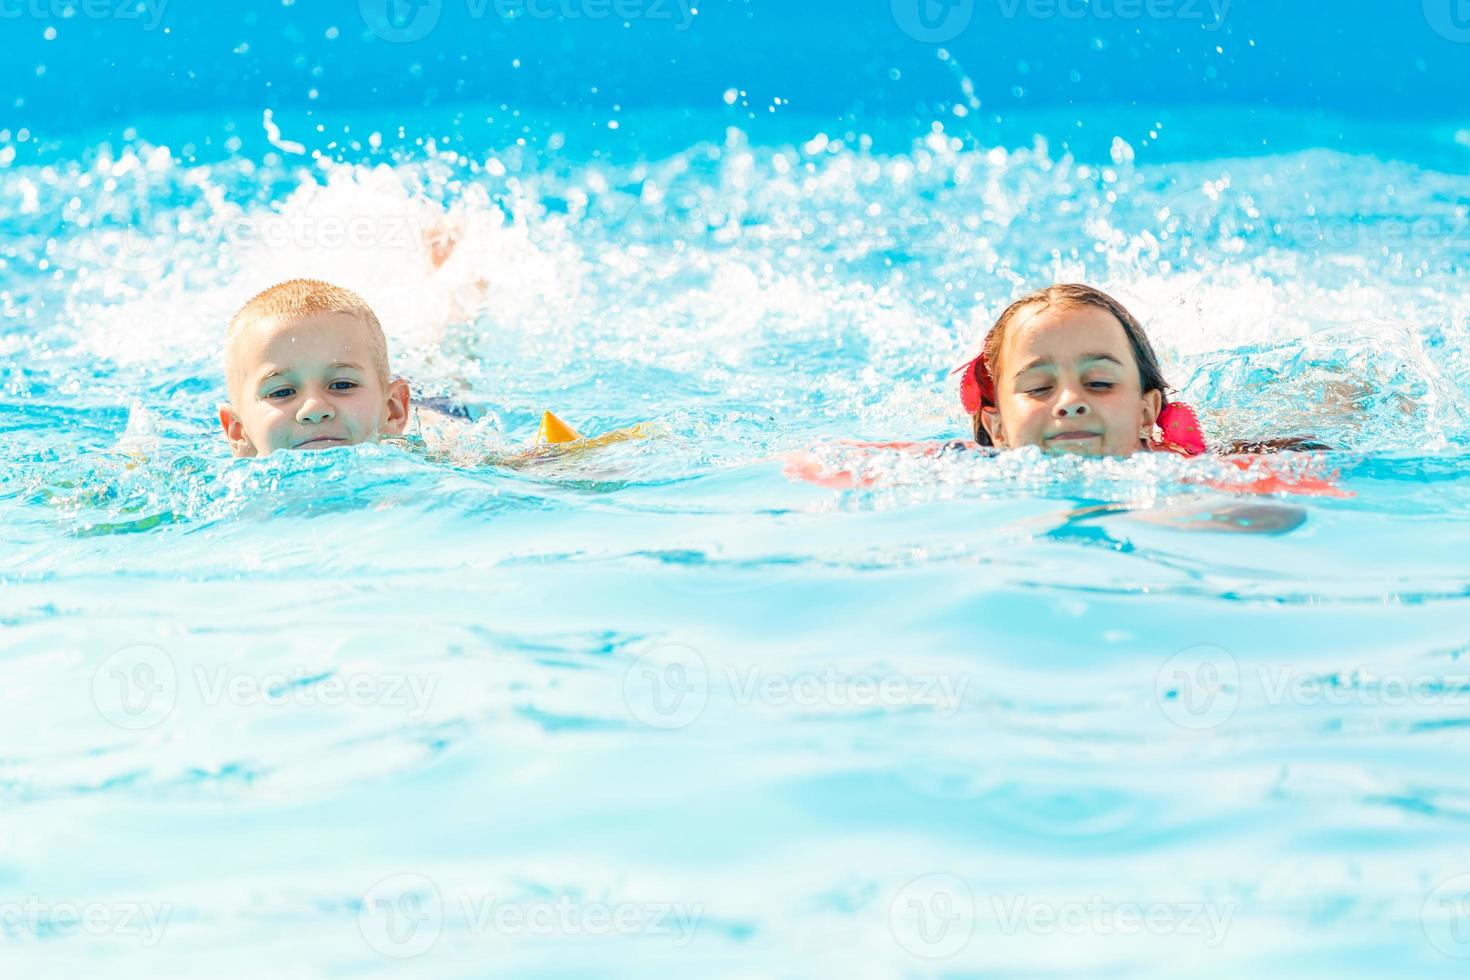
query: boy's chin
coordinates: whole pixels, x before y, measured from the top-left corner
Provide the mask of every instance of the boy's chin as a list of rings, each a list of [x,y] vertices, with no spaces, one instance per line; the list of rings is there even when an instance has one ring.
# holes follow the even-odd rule
[[[354,446],[369,443],[378,443],[383,436],[379,433],[374,432],[365,437],[355,438],[345,436],[323,437],[306,442],[293,445],[285,448],[295,452],[317,451],[346,446]]]
[[[292,451],[304,452],[324,450],[344,446],[355,445],[353,441],[343,437],[323,437],[289,447]]]

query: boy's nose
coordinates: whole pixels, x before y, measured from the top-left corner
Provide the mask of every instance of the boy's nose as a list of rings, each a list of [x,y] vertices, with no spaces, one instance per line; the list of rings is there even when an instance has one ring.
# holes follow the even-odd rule
[[[301,423],[314,424],[332,419],[334,414],[329,404],[319,399],[307,398],[302,404],[297,416],[297,421]]]

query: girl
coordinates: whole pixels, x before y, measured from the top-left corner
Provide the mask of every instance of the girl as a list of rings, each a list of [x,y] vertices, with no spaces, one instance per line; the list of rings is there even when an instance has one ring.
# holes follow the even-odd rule
[[[1047,451],[1123,457],[1144,450],[1199,455],[1207,450],[1195,413],[1184,403],[1172,403],[1154,350],[1137,319],[1113,297],[1087,285],[1059,284],[1034,292],[1008,307],[987,335],[981,354],[962,368],[961,398],[973,421],[975,440],[981,445],[1008,449],[1032,444]],[[1307,439],[1284,439],[1261,443],[1234,443],[1225,451],[1234,454],[1290,449],[1313,450],[1330,448]]]
[[[1198,456],[1208,451],[1196,415],[1185,403],[1171,403],[1157,357],[1139,322],[1116,300],[1091,286],[1062,284],[1042,289],[1011,304],[988,333],[981,354],[962,368],[961,397],[979,446],[1009,449],[1035,445],[1047,452],[1126,457],[1143,450]],[[1051,534],[1094,533],[1078,524],[1112,517],[1165,525],[1178,530],[1282,535],[1302,526],[1307,512],[1297,505],[1209,498],[1140,512],[1119,503],[1070,510]],[[1241,482],[1222,485],[1205,478],[1203,484],[1234,493],[1286,493],[1347,496],[1330,481],[1260,470],[1251,454],[1275,450],[1328,448],[1302,438],[1233,445],[1226,451],[1246,474]],[[833,468],[811,453],[788,455],[785,473],[791,477],[834,489],[872,486],[876,479],[849,468]],[[955,445],[889,444],[860,444],[856,447],[933,455],[954,450]]]

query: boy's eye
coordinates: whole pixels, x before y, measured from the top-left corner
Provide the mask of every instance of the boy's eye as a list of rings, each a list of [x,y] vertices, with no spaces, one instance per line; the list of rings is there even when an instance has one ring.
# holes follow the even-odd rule
[[[343,380],[339,380],[332,383],[330,387],[334,390],[343,391],[351,390],[360,386],[355,382]]]
[[[269,399],[277,399],[286,398],[295,394],[295,389],[288,387],[284,387],[270,391],[265,397]]]

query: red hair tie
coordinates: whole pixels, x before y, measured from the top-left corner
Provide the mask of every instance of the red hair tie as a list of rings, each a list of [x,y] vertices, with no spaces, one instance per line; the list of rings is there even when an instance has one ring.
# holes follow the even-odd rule
[[[995,394],[994,383],[986,366],[983,353],[965,365],[951,373],[963,373],[960,388],[960,398],[967,414],[974,415],[986,403],[995,404]]]
[[[1197,416],[1191,407],[1180,401],[1168,405],[1158,416],[1157,423],[1162,433],[1162,448],[1178,450],[1189,456],[1195,456],[1205,454],[1207,449]]]

